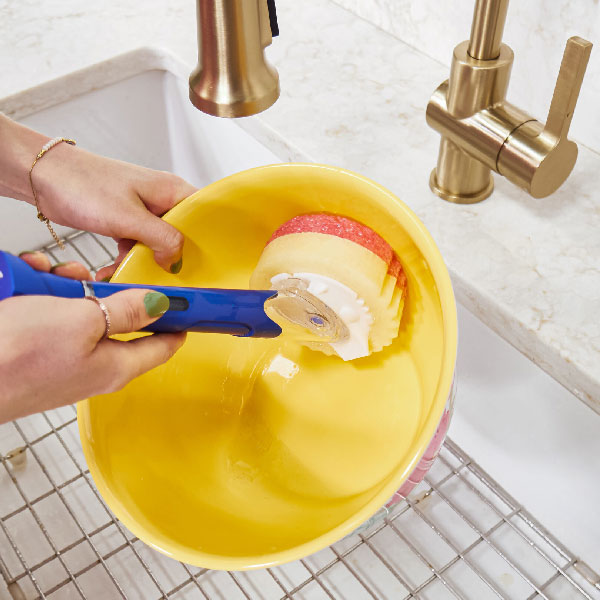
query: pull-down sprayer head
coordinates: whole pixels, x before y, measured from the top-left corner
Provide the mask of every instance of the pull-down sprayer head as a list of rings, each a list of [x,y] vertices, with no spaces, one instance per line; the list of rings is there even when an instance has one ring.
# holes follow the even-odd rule
[[[198,38],[198,65],[190,77],[189,93],[192,104],[203,112],[219,117],[237,117],[248,116],[261,112],[273,104],[279,96],[279,80],[277,71],[265,59],[264,50],[272,41],[272,36],[278,34],[274,0],[197,0]]]

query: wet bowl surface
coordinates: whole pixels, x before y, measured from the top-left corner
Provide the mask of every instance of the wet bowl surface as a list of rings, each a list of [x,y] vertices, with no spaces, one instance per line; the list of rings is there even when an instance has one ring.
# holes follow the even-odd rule
[[[381,352],[348,363],[281,339],[245,339],[215,334],[190,333],[183,348],[166,364],[142,376],[117,393],[88,399],[78,405],[80,435],[90,471],[107,504],[132,532],[149,545],[180,561],[212,569],[252,569],[291,561],[321,549],[346,535],[374,514],[406,480],[423,455],[441,419],[451,387],[456,355],[456,311],[449,276],[440,254],[428,232],[412,212],[390,192],[360,175],[329,166],[285,163],[242,172],[203,188],[170,211],[164,218],[185,234],[183,268],[177,276],[162,271],[154,262],[151,251],[138,243],[123,263],[112,281],[202,287],[245,288],[265,244],[279,225],[298,214],[322,211],[345,215],[362,222],[381,234],[397,252],[408,278],[408,296],[397,340]]]

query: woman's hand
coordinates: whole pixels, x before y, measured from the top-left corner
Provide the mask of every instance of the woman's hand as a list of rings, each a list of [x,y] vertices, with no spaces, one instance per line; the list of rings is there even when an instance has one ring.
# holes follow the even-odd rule
[[[96,303],[83,299],[69,299],[41,296],[22,296],[2,300],[0,306],[0,423],[40,411],[79,401],[93,395],[116,391],[137,376],[169,359],[182,346],[186,334],[155,334],[129,341],[121,341],[103,338],[106,324],[104,313]],[[168,309],[168,298],[162,294],[148,290],[133,289],[113,294],[103,300],[111,319],[111,334],[135,332],[158,319]],[[50,270],[49,262],[40,252],[22,256],[31,265],[45,271]],[[84,267],[75,263],[68,263],[52,270],[55,274],[72,275],[83,274]]]
[[[35,166],[32,176],[41,212],[53,222],[115,238],[119,245],[119,254],[114,264],[99,271],[96,279],[103,279],[111,275],[135,241],[141,241],[153,250],[156,261],[167,271],[176,272],[180,271],[184,237],[179,231],[158,217],[194,192],[195,188],[181,178],[167,172],[157,171],[97,155],[76,146],[60,143],[51,149]],[[6,195],[34,204],[28,173],[34,158],[49,138],[12,121],[0,114],[0,195]]]
[[[157,171],[96,155],[80,148],[63,143],[53,148],[35,167],[33,175],[40,207],[45,216],[56,223],[112,237],[118,242],[119,255],[113,265],[100,270],[97,274],[97,279],[103,279],[111,275],[136,241],[141,241],[153,250],[156,262],[166,270],[175,273],[181,269],[184,237],[179,231],[158,217],[197,190],[184,180],[167,172]]]

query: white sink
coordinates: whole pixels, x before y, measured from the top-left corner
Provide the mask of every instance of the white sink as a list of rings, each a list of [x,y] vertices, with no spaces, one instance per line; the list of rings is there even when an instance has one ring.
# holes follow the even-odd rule
[[[598,571],[600,564],[597,550],[600,537],[600,487],[596,484],[600,451],[600,418],[462,307],[458,307],[460,340],[457,370],[458,389],[450,436],[563,542]],[[192,107],[187,98],[186,70],[170,57],[145,50],[140,55],[148,66],[134,74],[131,57],[119,59],[30,93],[47,107],[26,115],[18,114],[17,97],[10,100],[9,109],[17,111],[18,120],[51,136],[63,135],[75,138],[82,147],[103,155],[178,174],[199,187],[235,172],[260,165],[281,162],[277,135],[263,128],[257,120],[230,121],[206,116]],[[52,241],[46,229],[37,221],[33,207],[0,198],[0,248],[13,252],[36,248]],[[271,151],[245,131],[250,129],[275,150]],[[0,478],[0,508],[2,503],[2,482]],[[66,258],[78,258],[72,251]],[[0,446],[0,454],[8,449]]]
[[[50,136],[67,136],[75,139],[80,146],[103,155],[156,169],[170,171],[184,178],[194,185],[200,187],[239,171],[258,166],[281,162],[281,160],[232,121],[210,117],[196,110],[187,99],[187,83],[167,70],[150,70],[115,84],[100,88],[21,118],[21,122]],[[50,234],[38,221],[32,206],[3,200],[0,204],[2,247],[6,251],[15,252],[34,248],[52,241]],[[57,231],[64,234],[68,229],[57,226]]]

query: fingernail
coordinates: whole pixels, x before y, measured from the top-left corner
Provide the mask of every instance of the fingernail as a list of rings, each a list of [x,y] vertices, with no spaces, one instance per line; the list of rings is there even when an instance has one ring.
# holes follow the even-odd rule
[[[107,276],[101,279],[102,282],[110,282],[111,276],[109,276],[111,275]]]
[[[172,264],[170,268],[171,273],[176,274],[180,272],[182,267],[182,256],[178,261]]]
[[[50,269],[51,272],[55,270],[55,269],[68,264],[67,262],[61,262],[54,264]]]
[[[144,300],[145,309],[148,315],[153,318],[161,316],[169,309],[170,303],[168,298],[166,295],[159,292],[153,291],[154,292],[149,292],[145,295]]]
[[[25,255],[32,254],[40,253],[40,251],[36,251],[26,250],[27,251],[23,251],[18,254],[18,257],[21,257]]]

